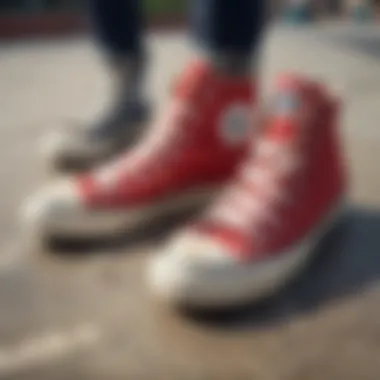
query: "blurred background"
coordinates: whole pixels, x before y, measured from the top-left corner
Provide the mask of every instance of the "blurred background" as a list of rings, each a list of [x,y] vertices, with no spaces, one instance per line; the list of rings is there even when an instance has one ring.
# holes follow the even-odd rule
[[[46,33],[50,34],[54,33],[71,32],[80,28],[85,24],[82,14],[85,4],[84,0],[0,0],[0,37],[4,37]],[[282,15],[289,18],[306,17],[316,20],[331,18],[378,18],[379,0],[270,0],[268,9],[271,16]],[[168,25],[183,23],[187,6],[187,0],[143,0],[150,22]]]
[[[273,21],[265,38],[261,79],[266,87],[278,72],[289,70],[317,77],[331,86],[343,99],[342,134],[351,176],[350,198],[352,205],[346,227],[324,248],[323,253],[297,281],[275,298],[225,318],[204,322],[188,320],[154,304],[144,290],[144,270],[147,259],[173,227],[173,222],[159,231],[143,231],[142,236],[126,244],[100,248],[95,254],[53,255],[35,248],[25,236],[18,219],[18,209],[26,197],[48,178],[37,154],[37,140],[69,118],[91,119],[110,95],[110,83],[106,68],[85,29],[87,24],[83,2],[72,0],[0,0],[0,361],[0,380],[110,380],[169,379],[178,380],[377,380],[380,372],[380,127],[380,28],[378,15],[379,1],[300,0],[271,2],[268,15]],[[165,102],[170,82],[193,54],[185,32],[186,2],[181,0],[144,0],[151,29],[147,39],[152,58],[147,85],[148,93],[159,107]]]

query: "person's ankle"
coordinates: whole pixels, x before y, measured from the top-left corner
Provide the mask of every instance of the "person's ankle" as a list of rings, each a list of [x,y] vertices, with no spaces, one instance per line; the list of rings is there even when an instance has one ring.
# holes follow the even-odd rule
[[[208,55],[206,59],[208,60],[215,70],[225,76],[234,77],[249,77],[252,75],[254,62],[253,58],[251,54],[239,53],[222,52]]]
[[[144,54],[135,54],[133,55],[113,57],[111,60],[112,71],[114,75],[115,87],[116,91],[120,96],[129,98],[128,102],[137,103],[141,103],[144,97],[143,92],[146,67],[146,59]]]

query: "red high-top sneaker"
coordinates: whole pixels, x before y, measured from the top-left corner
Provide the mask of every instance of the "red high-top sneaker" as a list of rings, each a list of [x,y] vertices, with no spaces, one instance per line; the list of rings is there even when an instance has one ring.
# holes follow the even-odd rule
[[[200,220],[179,233],[160,255],[156,256],[149,269],[149,279],[153,292],[166,300],[190,306],[225,307],[268,295],[282,286],[292,278],[309,257],[313,249],[340,215],[345,186],[345,177],[336,133],[338,109],[336,101],[320,86],[308,80],[290,76],[282,76],[277,82],[277,89],[265,121],[263,133],[252,156],[243,166],[236,182],[232,183]]]
[[[90,173],[61,180],[43,190],[27,203],[26,215],[30,223],[48,236],[79,237],[119,232],[148,219],[164,215],[168,212],[197,204],[216,189],[229,178],[247,149],[250,124],[249,119],[255,94],[249,78],[236,79],[224,77],[214,72],[210,66],[200,61],[190,64],[174,89],[174,95],[165,113],[136,147],[116,161]]]

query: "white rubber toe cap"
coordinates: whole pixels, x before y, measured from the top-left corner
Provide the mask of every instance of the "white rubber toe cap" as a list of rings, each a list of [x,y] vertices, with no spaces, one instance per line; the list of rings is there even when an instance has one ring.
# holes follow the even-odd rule
[[[57,181],[57,182],[43,189],[26,201],[22,211],[22,216],[28,227],[38,232],[50,234],[63,233],[72,230],[73,222],[75,222],[83,209],[81,198],[78,190],[73,181],[68,179]]]
[[[22,211],[22,218],[30,230],[43,236],[50,237],[58,237],[79,239],[84,238],[110,237],[123,231],[127,228],[129,222],[133,221],[134,214],[128,210],[98,209],[91,208],[83,200],[78,187],[73,179],[68,178],[57,182],[43,189],[26,201],[25,205]]]
[[[149,268],[148,280],[153,293],[159,298],[174,304],[182,304],[192,306],[217,306],[236,301],[236,289],[234,285],[235,270],[240,266],[232,256],[227,254],[221,245],[210,239],[194,234],[184,234],[175,239],[164,251],[153,259]]]

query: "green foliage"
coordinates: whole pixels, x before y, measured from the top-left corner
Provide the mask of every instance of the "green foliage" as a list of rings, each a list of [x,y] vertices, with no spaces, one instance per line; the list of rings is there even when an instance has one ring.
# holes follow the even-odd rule
[[[144,4],[146,11],[150,14],[180,14],[186,11],[187,4],[187,0],[144,0]]]

